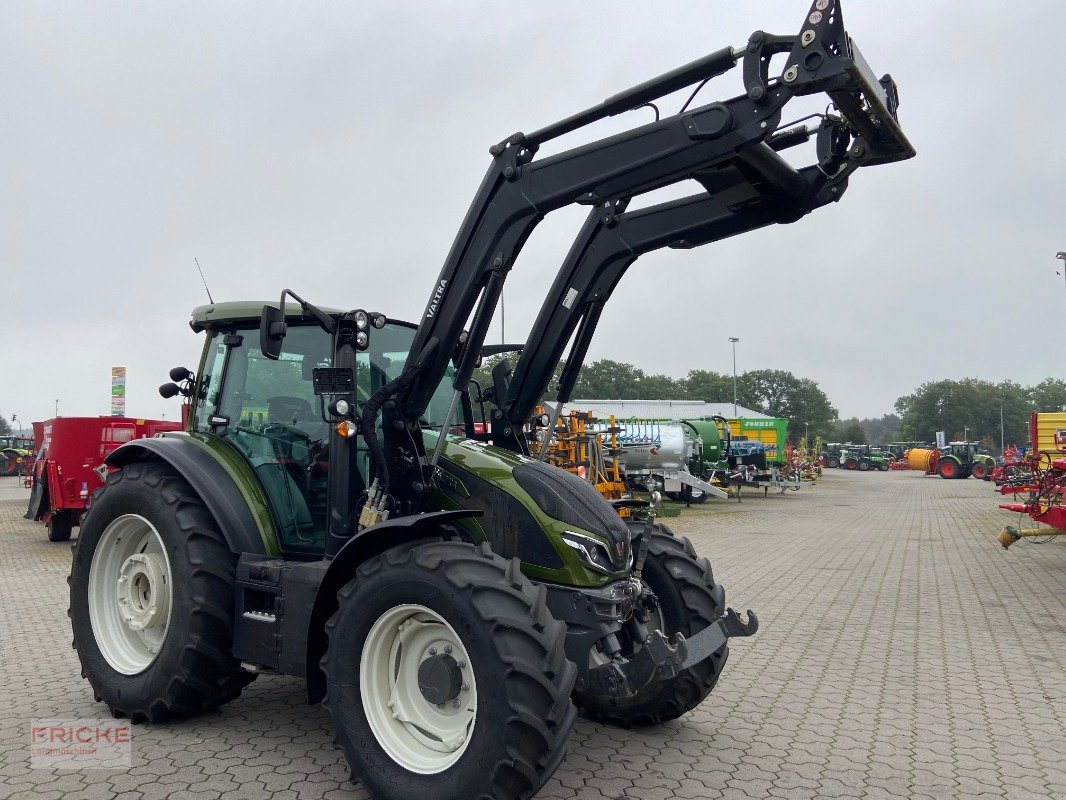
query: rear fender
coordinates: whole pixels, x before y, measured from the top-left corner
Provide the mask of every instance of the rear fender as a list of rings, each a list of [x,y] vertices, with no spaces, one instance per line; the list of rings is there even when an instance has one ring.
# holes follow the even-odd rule
[[[318,664],[325,654],[327,645],[325,624],[337,609],[337,593],[355,574],[361,564],[395,546],[417,541],[459,537],[474,544],[478,543],[464,526],[449,524],[465,518],[480,517],[483,511],[475,509],[433,512],[390,519],[363,530],[346,543],[332,560],[317,591],[307,626],[307,652],[306,671],[308,703],[320,702],[325,693],[325,676]]]
[[[257,523],[248,502],[230,473],[211,452],[185,435],[140,439],[125,444],[110,453],[104,461],[107,466],[120,469],[129,463],[155,459],[166,462],[186,479],[214,517],[233,554],[252,553],[263,555],[279,555],[280,551],[274,530],[263,531]]]

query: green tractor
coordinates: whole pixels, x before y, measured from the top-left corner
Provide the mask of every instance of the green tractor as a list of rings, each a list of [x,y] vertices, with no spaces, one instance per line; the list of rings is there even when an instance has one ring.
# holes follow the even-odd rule
[[[93,694],[116,715],[147,723],[202,713],[232,700],[260,673],[302,677],[309,702],[325,705],[352,772],[376,798],[521,800],[535,794],[561,763],[578,708],[599,721],[631,727],[657,725],[689,713],[713,690],[726,663],[729,638],[754,634],[759,622],[730,610],[708,562],[653,517],[629,523],[586,481],[529,456],[538,423],[506,402],[522,376],[494,368],[491,385],[474,395],[498,405],[483,422],[474,417],[470,383],[508,274],[529,236],[548,212],[576,203],[590,204],[606,225],[616,225],[630,198],[687,180],[699,183],[699,195],[669,204],[709,242],[769,225],[795,223],[815,208],[840,200],[856,170],[915,155],[897,121],[898,94],[891,77],[875,78],[844,29],[838,0],[817,0],[798,35],[779,37],[757,32],[743,49],[724,48],[549,126],[500,141],[417,325],[361,309],[319,308],[285,289],[277,306],[246,302],[209,304],[193,311],[192,328],[206,337],[198,370],[177,367],[159,393],[188,399],[186,430],[126,443],[106,457],[111,471],[83,519],[69,578],[73,642]],[[542,144],[732,70],[742,61],[746,90],[737,97],[682,111],[590,143],[537,159]],[[602,281],[578,290],[562,274],[548,292],[556,312],[589,331],[619,275],[599,273]],[[824,91],[835,107],[813,127],[778,128],[788,101]],[[778,152],[814,140],[817,158],[798,170]],[[521,367],[551,372],[557,362],[541,354]],[[634,257],[628,240],[614,250],[620,270]],[[692,246],[674,230],[661,234],[661,246]],[[781,76],[768,74],[774,55],[783,55]]]
[[[869,471],[873,470],[886,471],[890,469],[890,456],[876,448],[866,445],[853,445],[849,444],[841,446],[838,457],[840,466],[848,470]]]
[[[946,479],[967,478],[971,476],[980,479],[990,479],[992,471],[996,467],[995,458],[990,455],[977,452],[980,446],[978,442],[951,442],[944,448],[939,449],[936,465],[936,473],[941,477]]]

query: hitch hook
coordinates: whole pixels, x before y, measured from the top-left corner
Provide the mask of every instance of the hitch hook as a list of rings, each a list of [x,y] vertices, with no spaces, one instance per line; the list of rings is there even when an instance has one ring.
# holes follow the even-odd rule
[[[752,610],[747,610],[748,621],[744,622],[738,613],[732,608],[727,608],[726,612],[722,620],[722,625],[729,637],[749,637],[755,634],[759,627],[759,622],[756,613]]]

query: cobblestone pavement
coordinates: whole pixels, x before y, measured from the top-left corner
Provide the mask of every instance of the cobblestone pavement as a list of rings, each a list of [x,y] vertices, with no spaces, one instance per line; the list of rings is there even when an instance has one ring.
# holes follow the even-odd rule
[[[990,483],[923,478],[915,473],[832,473],[817,486],[794,494],[746,498],[743,504],[707,504],[669,522],[711,559],[733,605],[757,609],[763,626],[756,637],[735,644],[725,674],[711,698],[685,719],[640,733],[578,721],[565,762],[538,797],[611,799],[817,797],[1066,797],[1066,538],[1038,546],[1023,542],[1004,553],[993,539],[1001,526],[1018,518],[996,509]],[[300,681],[278,677],[259,678],[239,699],[207,717],[167,725],[134,727],[134,768],[125,772],[29,770],[28,729],[32,718],[83,718],[107,715],[80,676],[65,612],[69,546],[48,543],[42,526],[22,521],[23,502],[0,500],[0,694],[0,798],[295,798],[367,798],[365,790],[348,782],[348,768],[330,744],[330,724],[322,708],[302,705]]]

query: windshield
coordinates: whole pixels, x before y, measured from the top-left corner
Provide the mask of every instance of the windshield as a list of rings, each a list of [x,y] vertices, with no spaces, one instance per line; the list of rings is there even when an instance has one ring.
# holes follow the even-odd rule
[[[405,364],[415,332],[414,328],[389,322],[384,328],[371,332],[369,351],[357,355],[358,368],[357,383],[360,403],[364,401],[381,386],[399,376]],[[447,371],[435,391],[420,421],[422,425],[429,427],[441,427],[448,410],[453,390],[454,365],[449,364]]]

